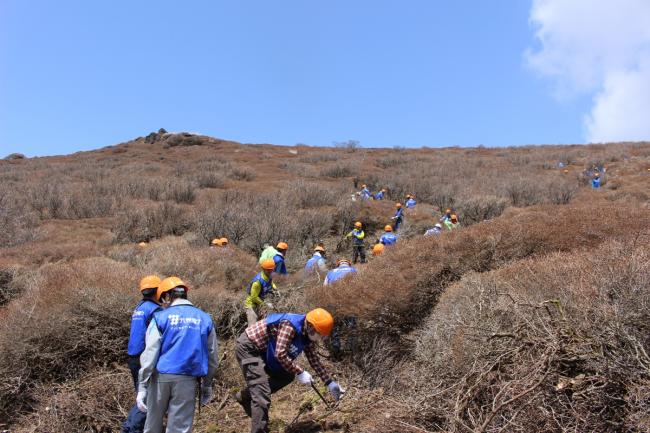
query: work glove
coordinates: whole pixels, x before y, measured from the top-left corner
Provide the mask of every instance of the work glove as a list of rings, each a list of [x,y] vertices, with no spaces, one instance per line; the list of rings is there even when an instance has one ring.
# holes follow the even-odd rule
[[[274,309],[274,305],[270,302],[266,302],[266,307],[269,309]]]
[[[331,381],[327,386],[330,393],[334,399],[336,401],[340,401],[339,400],[345,392],[345,390],[335,381]]]
[[[213,389],[211,385],[202,385],[201,390],[201,398],[200,403],[203,407],[204,406],[210,403],[213,397]]]
[[[141,412],[147,412],[147,408],[146,401],[147,391],[139,391],[137,394],[136,400],[136,404],[138,408]]]
[[[311,374],[305,370],[304,371],[296,376],[298,380],[301,384],[308,385],[312,384],[313,379]]]

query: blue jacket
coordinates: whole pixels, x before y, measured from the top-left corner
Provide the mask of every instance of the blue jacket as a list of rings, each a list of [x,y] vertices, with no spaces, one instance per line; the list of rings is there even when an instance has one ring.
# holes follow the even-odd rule
[[[347,265],[342,265],[328,272],[325,280],[325,284],[331,284],[336,281],[344,277],[348,274],[357,272],[355,268],[351,266]]]
[[[381,236],[380,241],[382,244],[387,245],[392,245],[396,243],[398,238],[395,234],[391,232],[388,232]]]
[[[363,197],[365,198],[369,198],[371,196],[371,192],[366,188],[363,188],[360,192]]]
[[[315,269],[316,271],[317,263],[321,260],[325,261],[321,254],[314,254],[307,262],[304,269],[309,272],[313,272]]]
[[[441,235],[440,234],[442,230],[436,227],[435,227],[427,230],[426,231],[424,235],[424,236],[439,235]]]
[[[384,193],[381,191],[379,191],[376,195],[375,193],[374,199],[377,200],[382,200],[384,197]]]
[[[401,220],[403,216],[403,210],[402,208],[398,208],[394,216],[395,219],[399,219]]]
[[[261,289],[259,296],[263,300],[267,294],[273,290],[273,284],[272,279],[270,276],[267,282],[262,275],[262,271],[255,276],[251,282],[248,287],[247,294],[250,295],[252,286],[255,282],[259,282]]]
[[[415,199],[411,198],[407,200],[405,204],[406,208],[410,208],[414,207],[417,203]]]
[[[600,178],[596,178],[592,179],[592,188],[597,189],[600,187]]]
[[[160,307],[158,304],[150,300],[141,300],[133,311],[131,322],[130,334],[127,351],[129,356],[138,356],[145,350],[145,337],[147,328],[153,315]]]
[[[154,314],[154,320],[162,337],[160,351],[156,368],[159,373],[184,375],[198,377],[206,376],[208,372],[208,337],[213,328],[212,319],[209,315],[193,305],[173,305],[167,309],[159,311]]]
[[[274,272],[279,273],[277,274],[282,274],[286,275],[287,273],[287,269],[286,269],[284,257],[280,254],[276,254],[273,258],[274,261],[276,265]]]
[[[269,315],[266,319],[266,327],[278,325],[283,321],[289,321],[296,331],[296,335],[289,345],[288,355],[291,360],[294,360],[303,352],[304,348],[310,344],[308,337],[304,335],[303,330],[306,315],[302,314],[286,313],[276,313]],[[266,359],[265,359],[267,368],[273,372],[285,372],[284,368],[280,364],[277,359],[276,352],[276,340],[269,332],[269,338],[267,346]]]

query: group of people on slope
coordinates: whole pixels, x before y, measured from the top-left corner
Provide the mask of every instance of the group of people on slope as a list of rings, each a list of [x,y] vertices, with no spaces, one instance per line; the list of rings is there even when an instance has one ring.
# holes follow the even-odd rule
[[[162,433],[165,414],[167,415],[166,433],[187,433],[192,431],[197,391],[200,405],[207,405],[213,398],[213,382],[219,363],[216,329],[210,315],[188,301],[189,287],[179,277],[169,277],[162,280],[153,274],[140,280],[141,299],[133,311],[128,346],[128,365],[131,372],[136,393],[136,401],[123,426],[123,433],[145,432],[150,433]],[[313,376],[295,360],[303,352],[316,375],[324,382],[334,399],[338,400],[344,392],[320,361],[316,348],[317,344],[332,333],[334,320],[330,313],[320,307],[305,314],[274,313],[249,325],[237,339],[235,352],[246,386],[234,396],[251,420],[251,433],[268,433],[270,396],[296,379],[303,385],[313,386]]]

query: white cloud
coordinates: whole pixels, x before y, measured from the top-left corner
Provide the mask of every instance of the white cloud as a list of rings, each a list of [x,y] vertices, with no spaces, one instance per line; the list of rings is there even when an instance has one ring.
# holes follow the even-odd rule
[[[528,64],[541,74],[554,79],[556,96],[565,98],[580,94],[594,94],[594,104],[589,114],[585,116],[586,140],[592,142],[634,140],[650,140],[650,0],[534,0],[530,14],[530,22],[534,28],[539,47],[526,53]]]

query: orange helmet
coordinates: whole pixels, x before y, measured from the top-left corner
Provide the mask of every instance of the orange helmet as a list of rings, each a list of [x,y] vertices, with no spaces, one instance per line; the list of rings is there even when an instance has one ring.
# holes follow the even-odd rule
[[[262,269],[267,270],[274,270],[276,265],[273,259],[266,259],[262,261],[261,265]]]
[[[356,228],[360,228],[362,227],[362,223],[358,221],[354,223],[354,227]]]
[[[402,206],[402,204],[400,203],[396,203],[395,207],[397,208],[401,208]]]
[[[168,277],[161,281],[157,289],[156,298],[158,300],[160,300],[161,296],[165,293],[177,287],[183,287],[187,291],[189,290],[186,284],[178,277],[172,276],[173,277]]]
[[[277,249],[286,250],[288,249],[288,244],[284,242],[279,242],[276,247]]]
[[[373,255],[377,256],[381,254],[384,250],[385,246],[383,244],[379,243],[378,243],[374,245],[372,251]]]
[[[154,275],[149,275],[141,279],[139,285],[139,289],[141,292],[148,289],[156,289],[160,286],[161,280],[158,276]]]
[[[315,251],[323,252],[323,253],[325,252],[325,248],[323,246],[319,245],[315,247],[314,250]]]
[[[457,216],[456,214],[452,214],[450,217],[451,220],[453,221],[457,221]]]
[[[362,188],[366,188],[368,186],[366,184],[362,184]]]
[[[446,215],[447,214],[451,213],[451,209],[447,208],[445,211]]]
[[[147,243],[143,241],[139,243],[138,246],[142,248],[146,247],[147,245]]]
[[[317,333],[323,336],[329,336],[331,333],[333,328],[334,322],[332,315],[324,309],[320,308],[317,308],[310,311],[306,314],[305,320],[313,326]]]
[[[390,225],[386,225],[384,228],[385,231],[388,232],[392,232],[393,230],[392,226]]]
[[[228,240],[228,239],[224,237],[220,239],[221,245],[223,246],[227,245],[229,241]]]
[[[221,239],[217,238],[216,238],[211,241],[211,245],[215,246],[216,245],[221,245]]]

